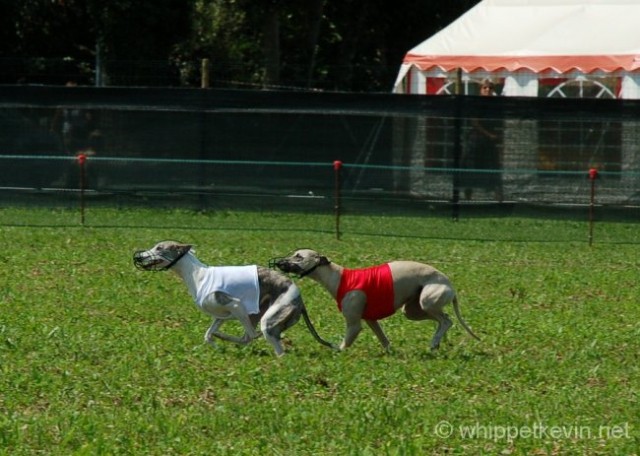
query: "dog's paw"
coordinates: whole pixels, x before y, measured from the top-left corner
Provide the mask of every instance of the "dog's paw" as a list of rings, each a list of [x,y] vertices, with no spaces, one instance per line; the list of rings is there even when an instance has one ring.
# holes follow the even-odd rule
[[[219,343],[218,345],[214,340],[210,339],[205,339],[205,343],[211,347],[218,350],[220,349]]]

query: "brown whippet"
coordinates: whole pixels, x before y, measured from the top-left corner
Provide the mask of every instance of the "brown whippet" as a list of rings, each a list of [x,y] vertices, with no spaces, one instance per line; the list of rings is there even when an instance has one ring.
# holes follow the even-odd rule
[[[390,350],[390,343],[378,321],[391,315],[401,308],[406,318],[413,320],[435,320],[438,326],[431,343],[431,349],[437,349],[443,336],[452,325],[450,318],[442,311],[446,304],[452,303],[455,313],[463,328],[475,339],[480,340],[471,330],[461,317],[455,291],[449,279],[441,272],[429,265],[412,261],[394,261],[377,266],[360,269],[349,269],[332,262],[326,257],[313,250],[301,249],[286,257],[272,259],[269,265],[287,273],[297,274],[301,277],[308,276],[322,285],[336,301],[346,321],[346,332],[339,349],[345,349],[352,345],[362,328],[363,319],[372,330],[386,351]]]

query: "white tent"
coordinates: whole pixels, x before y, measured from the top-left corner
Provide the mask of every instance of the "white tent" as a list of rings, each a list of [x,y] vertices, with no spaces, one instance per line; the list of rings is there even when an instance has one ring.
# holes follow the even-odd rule
[[[462,76],[462,93],[475,94],[477,82],[489,77],[502,86],[502,94],[510,96],[536,96],[640,98],[640,0],[483,0],[451,24],[408,52],[403,61],[394,88],[395,93],[428,94],[453,93],[459,71]]]

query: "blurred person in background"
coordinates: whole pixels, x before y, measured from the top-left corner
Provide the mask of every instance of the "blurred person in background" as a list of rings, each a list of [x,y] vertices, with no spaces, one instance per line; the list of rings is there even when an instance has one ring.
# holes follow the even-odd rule
[[[67,155],[76,156],[82,154],[89,156],[95,155],[98,151],[102,142],[102,136],[101,132],[97,127],[97,119],[92,111],[75,107],[59,107],[55,112],[50,127],[50,131],[58,136],[61,140],[62,148]],[[71,186],[78,180],[71,177],[77,173],[76,170],[77,166],[74,161],[71,168],[67,169],[60,178],[54,183],[67,188]],[[66,83],[66,87],[77,87],[77,82],[72,80]]]
[[[503,202],[503,197],[501,165],[502,121],[498,119],[476,119],[471,120],[471,128],[462,162],[462,167],[471,171],[462,173],[462,181],[466,200],[472,200],[474,188],[492,192],[496,201]],[[482,83],[480,89],[480,96],[496,96],[495,85],[491,80],[485,79]]]
[[[63,146],[66,153],[72,155],[76,155],[82,153],[89,155],[95,154],[96,150],[97,140],[99,140],[100,133],[96,126],[96,119],[91,111],[74,107],[57,108],[51,123],[51,131],[57,134],[61,137]],[[74,81],[68,81],[66,87],[76,87],[77,83]]]

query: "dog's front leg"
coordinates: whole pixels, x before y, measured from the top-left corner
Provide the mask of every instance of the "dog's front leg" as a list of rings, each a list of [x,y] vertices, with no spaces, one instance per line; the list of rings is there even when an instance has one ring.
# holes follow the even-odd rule
[[[216,346],[215,342],[213,341],[213,337],[229,342],[235,343],[240,345],[244,345],[248,344],[252,340],[247,340],[246,335],[242,337],[239,337],[224,333],[219,330],[220,327],[225,320],[216,319],[209,329],[205,335],[205,341],[214,346]]]
[[[257,332],[253,323],[242,302],[237,298],[222,292],[215,292],[215,297],[217,302],[223,305],[226,310],[237,320],[241,323],[245,331],[242,338],[233,338],[236,339],[240,339],[238,343],[246,345],[250,343],[255,339],[260,337],[262,334]]]
[[[221,319],[214,319],[212,324],[207,331],[205,335],[205,342],[206,342],[215,347],[216,345],[213,337],[226,341],[235,343],[240,344],[243,342],[241,338],[226,334],[220,331],[219,328],[221,327],[225,320]]]
[[[228,315],[226,319],[233,318],[241,323],[245,331],[243,336],[239,337],[223,333],[218,330],[222,323],[219,323],[211,332],[212,335],[220,339],[243,345],[247,345],[256,338],[260,337],[261,333],[256,332],[254,325],[241,300],[221,291],[216,291],[209,296],[205,302],[205,311],[214,315],[222,311]]]
[[[205,342],[214,347],[217,347],[217,345],[213,339],[213,336],[217,336],[219,333],[219,329],[224,322],[224,320],[218,319],[214,319],[212,325],[208,329],[204,337]]]
[[[259,338],[262,334],[256,331],[254,325],[244,307],[241,302],[237,300],[237,302],[232,303],[229,309],[231,313],[242,325],[245,331],[240,343],[245,344],[245,345],[251,343],[255,339]]]
[[[387,337],[378,321],[374,320],[365,320],[370,328],[374,333],[383,347],[386,352],[389,353],[391,352],[391,348],[389,339]]]
[[[361,321],[359,319],[351,321],[347,320],[346,332],[343,340],[340,346],[340,350],[344,350],[350,347],[356,339],[362,329]]]
[[[366,297],[361,291],[354,291],[346,294],[342,301],[342,312],[346,322],[346,330],[344,338],[339,348],[343,350],[351,346],[358,336],[362,329],[362,315],[366,302]]]

